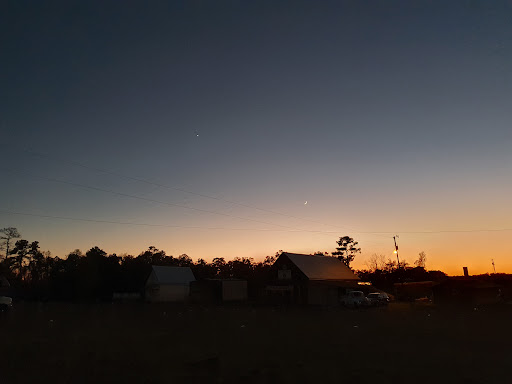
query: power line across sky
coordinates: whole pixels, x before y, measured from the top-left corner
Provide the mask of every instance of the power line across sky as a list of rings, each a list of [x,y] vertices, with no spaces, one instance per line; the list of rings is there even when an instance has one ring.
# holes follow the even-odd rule
[[[260,207],[250,204],[243,203],[221,198],[207,194],[191,191],[187,189],[171,186],[161,183],[151,181],[141,178],[113,171],[103,168],[90,166],[74,160],[64,159],[24,147],[17,147],[17,149],[33,156],[53,161],[67,164],[100,173],[107,174],[117,177],[157,187],[181,192],[237,206],[251,209],[279,216],[338,229],[355,233],[360,232],[350,227],[329,224],[281,212]],[[257,223],[281,227],[293,230],[299,230],[299,229],[274,223],[243,217],[206,209],[197,208],[175,203],[165,202],[125,193],[112,191],[88,185],[50,178],[38,175],[30,175],[33,177],[39,178],[54,182],[76,186],[87,189],[100,191],[126,197],[148,201],[160,204],[168,205],[210,214],[224,216]],[[315,231],[319,232],[334,233],[331,231]],[[372,235],[378,236],[382,235],[376,232]]]
[[[52,219],[110,224],[138,226],[173,228],[190,229],[217,230],[240,231],[285,232],[310,233],[330,234],[338,234],[338,231],[326,231],[299,229],[275,229],[253,228],[238,228],[216,227],[194,226],[186,226],[166,224],[131,222],[126,222],[110,220],[103,220],[73,217],[38,214],[14,211],[0,208],[0,213],[10,215],[14,215],[36,217],[46,219]],[[490,228],[486,229],[452,230],[422,231],[399,231],[400,234],[436,234],[459,233],[499,232],[512,231],[512,228]],[[355,231],[356,234],[381,234],[387,237],[396,232],[376,231]]]
[[[101,220],[77,217],[71,217],[55,215],[45,215],[1,209],[0,212],[6,214],[64,220],[91,222],[111,224],[176,228],[224,230],[271,231],[298,232],[311,233],[338,234],[340,231],[312,230],[298,228],[221,212],[153,199],[126,193],[44,176],[32,174],[25,171],[20,171],[32,177],[48,181],[77,187],[88,190],[101,192],[138,200],[215,215],[223,216],[251,222],[279,227],[281,229],[257,228],[233,228],[206,226],[190,226],[167,224],[125,222],[113,220]],[[352,233],[370,235],[388,238],[394,234],[434,234],[496,232],[512,231],[512,228],[487,228],[444,230],[423,230],[417,231],[411,230],[389,231],[361,231],[346,227],[341,227],[272,210],[259,207],[249,204],[237,202],[202,193],[198,193],[187,189],[167,185],[128,175],[102,168],[90,166],[77,161],[60,158],[27,148],[17,147],[28,154],[52,161],[64,163],[78,167],[158,187],[181,192],[238,206],[252,209],[280,216],[350,231]],[[0,168],[3,172],[14,173],[20,173],[10,169]]]

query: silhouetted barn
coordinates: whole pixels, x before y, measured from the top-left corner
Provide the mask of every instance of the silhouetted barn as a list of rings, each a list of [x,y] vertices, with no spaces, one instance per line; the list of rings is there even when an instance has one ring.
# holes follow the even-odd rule
[[[289,253],[282,253],[271,268],[274,278],[266,287],[265,293],[268,301],[316,305],[338,305],[340,297],[350,290],[362,290],[363,287],[358,284],[360,280],[353,271],[335,257]]]
[[[152,271],[146,282],[145,291],[145,297],[147,301],[156,302],[173,302],[184,301],[189,298],[190,290],[190,283],[196,280],[190,267],[152,266]]]
[[[226,302],[238,302],[247,301],[248,297],[247,280],[232,278],[230,279],[208,279],[201,281],[196,281],[191,283],[191,297],[194,301],[215,303]]]
[[[434,304],[439,305],[466,305],[471,306],[493,304],[498,303],[502,301],[502,286],[493,282],[477,280],[465,277],[459,278],[451,278],[433,287],[434,299]]]

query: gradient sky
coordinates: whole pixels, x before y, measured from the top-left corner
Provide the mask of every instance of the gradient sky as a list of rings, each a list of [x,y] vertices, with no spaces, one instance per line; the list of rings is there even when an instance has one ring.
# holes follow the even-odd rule
[[[495,260],[497,272],[512,272],[512,3],[476,1],[319,1],[161,2],[3,1],[0,6],[1,68],[0,110],[1,149],[0,227],[16,226],[27,240],[39,240],[42,248],[62,257],[77,247],[84,251],[96,245],[111,253],[138,253],[153,245],[175,256],[186,253],[194,259],[253,257],[258,260],[279,250],[296,252],[333,251],[338,237],[348,234],[360,242],[362,253],[353,264],[359,269],[373,252],[393,258],[393,235],[399,235],[400,256],[412,264],[421,250],[427,252],[427,267],[458,275],[466,265],[471,273],[492,272],[491,258]],[[64,220],[57,216],[94,221]]]

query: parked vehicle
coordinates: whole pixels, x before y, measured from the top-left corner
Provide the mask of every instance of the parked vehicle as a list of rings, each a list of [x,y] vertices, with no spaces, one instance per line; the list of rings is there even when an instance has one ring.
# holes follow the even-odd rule
[[[350,307],[356,308],[362,306],[367,306],[369,303],[368,299],[367,299],[362,291],[350,291],[340,299],[340,304],[345,306]]]
[[[4,296],[0,296],[0,311],[4,311],[9,310],[12,308],[12,298]]]
[[[386,293],[374,292],[376,293],[372,293],[368,294],[367,298],[369,302],[370,305],[376,306],[383,305],[387,305],[390,301],[389,297]]]

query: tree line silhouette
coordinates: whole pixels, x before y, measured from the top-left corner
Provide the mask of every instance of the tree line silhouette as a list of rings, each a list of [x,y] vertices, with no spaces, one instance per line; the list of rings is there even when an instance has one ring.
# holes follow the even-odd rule
[[[209,263],[199,258],[195,263],[186,253],[176,257],[169,255],[153,246],[136,256],[126,255],[108,254],[97,246],[90,249],[84,254],[78,249],[71,252],[65,258],[53,257],[50,252],[41,250],[38,241],[30,242],[21,238],[14,243],[10,242],[9,248],[0,264],[0,275],[4,275],[10,282],[18,298],[43,300],[100,299],[111,299],[114,292],[125,292],[142,293],[145,282],[151,271],[151,265],[190,267],[197,280],[212,278],[240,278],[248,280],[252,287],[262,285],[265,280],[269,269],[275,260],[275,256],[267,256],[262,262],[256,262],[251,258],[236,258],[227,262],[224,258],[215,258]],[[4,248],[6,248],[4,237]]]
[[[145,282],[150,273],[152,265],[190,267],[197,280],[217,278],[240,278],[248,281],[249,296],[255,297],[271,278],[270,269],[279,254],[268,256],[261,262],[256,262],[251,258],[237,257],[227,262],[224,258],[214,258],[210,263],[201,258],[194,262],[186,253],[175,257],[153,246],[135,256],[126,254],[120,255],[108,253],[96,246],[83,253],[78,249],[71,252],[64,258],[53,257],[50,252],[41,250],[38,241],[18,240],[21,236],[14,227],[1,229],[0,244],[5,252],[4,258],[0,263],[0,274],[9,280],[17,297],[26,299],[47,300],[111,300],[114,292],[133,293],[143,293]],[[426,254],[422,253],[415,267],[410,267],[404,260],[398,269],[397,263],[388,259],[386,262],[383,256],[371,255],[368,269],[355,271],[363,281],[368,281],[378,288],[391,290],[395,282],[434,280],[444,279],[447,275],[440,271],[427,271],[425,267]],[[338,248],[331,254],[349,267],[356,254],[361,252],[357,242],[345,235],[337,241]],[[318,251],[314,255],[331,256],[326,252]]]

